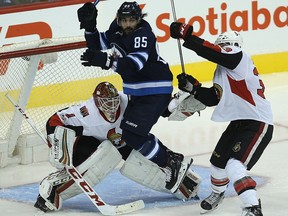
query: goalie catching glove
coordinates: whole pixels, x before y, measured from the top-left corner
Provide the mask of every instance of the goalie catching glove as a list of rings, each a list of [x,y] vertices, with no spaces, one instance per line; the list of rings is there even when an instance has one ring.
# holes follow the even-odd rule
[[[77,13],[79,22],[80,22],[80,29],[85,29],[85,31],[90,32],[94,32],[96,29],[96,25],[97,23],[96,19],[98,14],[98,10],[96,8],[91,2],[86,2],[82,7],[78,9]]]
[[[107,70],[111,68],[113,64],[114,59],[112,56],[108,56],[108,54],[104,52],[98,51],[100,50],[95,50],[87,49],[81,56],[82,65],[85,66],[97,66],[102,68],[103,69]]]

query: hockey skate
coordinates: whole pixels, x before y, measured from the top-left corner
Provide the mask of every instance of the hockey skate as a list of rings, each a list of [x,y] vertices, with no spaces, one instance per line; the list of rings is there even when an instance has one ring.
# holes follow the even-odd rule
[[[53,187],[52,191],[51,192],[51,196],[48,197],[46,201],[40,194],[39,194],[36,201],[34,205],[34,207],[44,212],[51,211],[55,210],[55,208],[52,203],[54,203],[55,199],[54,201],[55,197],[56,187]]]
[[[200,213],[203,214],[214,210],[217,209],[218,205],[223,201],[224,197],[224,192],[223,192],[219,194],[219,193],[212,192],[210,195],[201,202],[201,208],[202,208]]]
[[[45,204],[46,202],[39,194],[37,198],[37,199],[34,205],[34,207],[44,212],[46,212],[50,210]]]
[[[182,162],[182,164],[186,164],[187,168],[181,177],[179,177],[178,182],[174,185],[178,185],[176,189],[177,190],[173,192],[176,197],[183,200],[184,201],[186,201],[192,198],[196,200],[199,200],[199,197],[197,196],[198,190],[199,192],[199,187],[202,180],[201,176],[195,172],[194,172],[192,168],[192,164],[193,160],[191,159],[189,163],[185,162]]]
[[[263,216],[261,206],[261,202],[259,198],[259,204],[254,206],[243,208],[242,216]]]
[[[53,186],[49,195],[48,194],[46,198],[43,197],[39,194],[36,201],[34,205],[34,207],[44,212],[52,211],[57,210],[62,206],[62,201],[61,201],[59,196],[57,192],[56,193],[57,186]]]
[[[182,163],[184,157],[182,154],[171,152],[173,151],[169,151],[168,154],[168,159],[167,166],[162,170],[165,172],[166,176],[166,189],[170,190],[173,193],[177,190],[183,179],[187,171],[192,164],[193,160],[192,158],[189,163]]]
[[[173,157],[177,160],[182,162],[184,159],[184,155],[180,153],[174,152],[169,149],[167,149],[167,154],[171,157]]]

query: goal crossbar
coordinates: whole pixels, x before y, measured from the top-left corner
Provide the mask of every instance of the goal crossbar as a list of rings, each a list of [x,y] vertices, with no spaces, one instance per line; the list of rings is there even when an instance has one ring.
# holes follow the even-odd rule
[[[78,42],[74,42],[66,44],[54,45],[47,46],[45,47],[30,48],[23,50],[21,50],[9,51],[9,49],[11,47],[5,46],[1,49],[0,47],[0,59],[4,59],[15,58],[24,56],[28,56],[32,54],[35,55],[62,51],[75,49],[84,48],[86,47],[86,42],[84,41],[80,41]],[[6,51],[5,49],[6,47]]]

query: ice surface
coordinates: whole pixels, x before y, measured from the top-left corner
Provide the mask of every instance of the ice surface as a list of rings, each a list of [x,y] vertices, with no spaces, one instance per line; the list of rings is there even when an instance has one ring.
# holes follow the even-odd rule
[[[263,155],[250,173],[255,178],[259,185],[257,191],[262,203],[263,214],[266,216],[281,216],[288,215],[287,199],[288,197],[288,186],[287,169],[288,159],[287,155],[288,149],[288,105],[287,101],[288,91],[288,73],[277,73],[261,76],[266,87],[265,97],[271,102],[274,116],[274,135],[272,140],[266,149]],[[165,119],[161,119],[152,130],[165,144],[174,150],[181,152],[186,156],[192,156],[194,160],[195,169],[203,178],[200,189],[199,196],[202,200],[209,192],[209,161],[210,155],[218,139],[226,124],[211,122],[210,118],[213,108],[208,108],[202,112],[200,117],[193,116],[183,122],[169,122]],[[178,215],[185,216],[200,215],[199,200],[194,200],[184,203],[174,198],[170,195],[152,191],[128,180],[120,175],[116,169],[103,183],[95,188],[107,203],[122,203],[139,199],[143,199],[146,205],[146,209],[131,213],[128,215],[143,216],[161,216],[159,215],[172,216]],[[40,163],[31,165],[12,165],[8,167],[0,169],[0,215],[20,216],[42,215],[33,206],[37,193],[37,186],[41,179],[54,170],[48,163]],[[64,203],[63,210],[58,212],[46,213],[46,215],[65,216],[83,215],[84,216],[101,215],[84,195],[80,195]],[[208,214],[212,216],[241,216],[241,204],[231,186],[227,192],[227,196],[217,210]],[[209,82],[202,85],[209,85]],[[114,185],[116,181],[119,185]]]

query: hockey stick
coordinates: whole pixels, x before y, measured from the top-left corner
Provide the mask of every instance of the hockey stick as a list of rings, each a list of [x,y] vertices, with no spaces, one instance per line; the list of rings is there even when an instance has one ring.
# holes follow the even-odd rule
[[[100,197],[89,184],[72,164],[66,164],[65,167],[68,173],[74,181],[77,184],[90,200],[103,215],[117,215],[129,213],[134,211],[139,210],[145,207],[143,200],[139,200],[125,204],[113,206],[106,203]],[[43,142],[47,144],[47,140],[44,136],[41,131],[38,130],[38,129],[32,120],[28,116],[20,106],[15,102],[11,96],[8,93],[5,95],[7,98],[22,115],[28,123],[33,129],[41,138]]]
[[[7,98],[14,106],[22,115],[28,123],[33,129],[47,145],[47,140],[44,135],[43,135],[41,131],[39,131],[35,124],[27,115],[21,107],[17,104],[15,102],[11,96],[10,97],[9,93],[6,93],[5,95]]]
[[[100,1],[101,0],[95,0],[94,3],[95,8],[97,5]]]
[[[186,74],[185,73],[185,69],[183,55],[182,49],[180,41],[180,39],[177,39],[178,48],[180,60],[181,63],[182,73]],[[171,4],[172,11],[174,22],[177,22],[176,12],[174,2],[174,0],[170,0]]]

